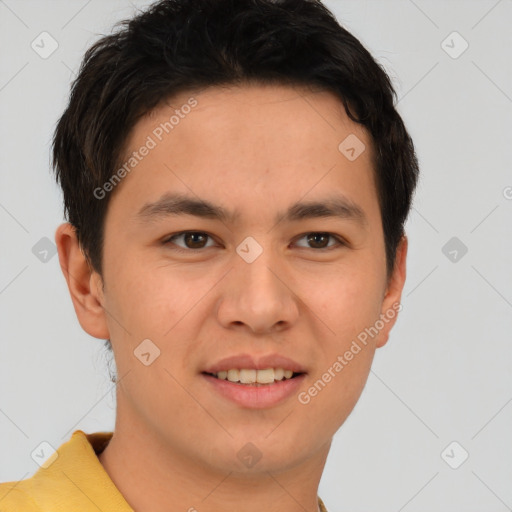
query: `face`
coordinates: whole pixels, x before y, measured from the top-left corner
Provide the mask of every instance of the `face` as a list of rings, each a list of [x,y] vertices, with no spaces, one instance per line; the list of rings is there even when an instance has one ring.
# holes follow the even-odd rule
[[[402,258],[390,280],[386,279],[385,246],[371,160],[371,140],[362,127],[349,120],[339,99],[330,93],[292,87],[247,85],[242,87],[214,88],[175,97],[138,122],[126,143],[126,162],[135,150],[140,157],[113,190],[105,222],[102,288],[97,274],[91,279],[100,308],[76,308],[82,325],[91,335],[111,339],[118,373],[117,423],[156,440],[169,454],[225,471],[265,471],[289,468],[328,451],[331,439],[355,406],[365,384],[376,348],[383,345],[397,316],[405,274],[406,239],[397,253]],[[222,379],[226,370],[241,370],[242,381],[283,379],[269,384],[232,383]],[[251,468],[244,456],[262,457]],[[295,372],[290,379],[283,378],[280,368]],[[179,111],[170,129],[169,119]],[[278,370],[255,372],[255,368]]]

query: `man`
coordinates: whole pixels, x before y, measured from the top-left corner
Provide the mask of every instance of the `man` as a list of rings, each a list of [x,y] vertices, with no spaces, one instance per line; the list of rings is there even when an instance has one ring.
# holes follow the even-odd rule
[[[68,105],[56,128],[53,146],[54,168],[63,191],[67,219],[55,232],[60,262],[81,327],[91,336],[109,341],[118,371],[115,432],[75,433],[31,479],[0,485],[1,511],[216,511],[227,510],[292,512],[326,510],[316,493],[333,436],[352,411],[366,383],[375,351],[386,343],[398,314],[406,273],[407,239],[403,230],[419,173],[413,144],[393,104],[394,93],[387,75],[355,38],[341,27],[322,3],[312,0],[163,0],[125,24],[114,34],[103,38],[87,52]]]

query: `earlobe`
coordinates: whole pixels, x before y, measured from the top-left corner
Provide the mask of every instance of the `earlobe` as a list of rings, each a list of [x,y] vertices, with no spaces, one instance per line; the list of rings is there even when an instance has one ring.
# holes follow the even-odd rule
[[[381,320],[384,324],[383,328],[380,330],[376,345],[377,348],[384,346],[388,340],[390,332],[396,321],[400,310],[402,309],[400,302],[402,293],[406,278],[406,264],[408,245],[408,239],[404,234],[397,248],[393,272],[390,278],[382,305],[381,314]]]
[[[58,251],[60,266],[67,283],[70,294],[78,320],[82,328],[91,336],[101,339],[108,339],[110,336],[103,306],[102,282],[99,274],[92,269],[83,252],[77,238],[75,228],[69,223],[63,223],[56,229],[55,240]]]

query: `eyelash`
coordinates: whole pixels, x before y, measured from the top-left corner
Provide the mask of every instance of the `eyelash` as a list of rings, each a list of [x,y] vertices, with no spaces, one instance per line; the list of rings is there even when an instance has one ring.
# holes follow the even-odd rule
[[[310,249],[317,252],[325,252],[334,249],[338,247],[347,246],[347,244],[340,236],[327,232],[318,232],[315,231],[302,234],[297,240],[300,240],[310,234],[318,234],[331,237],[337,241],[337,245],[335,245],[323,248],[317,249],[309,247],[299,247],[302,249]],[[214,239],[211,235],[205,232],[197,231],[183,231],[172,235],[163,240],[162,243],[166,245],[173,243],[172,240],[187,234],[198,234],[205,235],[211,239]],[[171,249],[177,252],[183,253],[200,252],[212,247],[205,247],[197,249],[189,249],[191,248],[184,249],[176,246]]]

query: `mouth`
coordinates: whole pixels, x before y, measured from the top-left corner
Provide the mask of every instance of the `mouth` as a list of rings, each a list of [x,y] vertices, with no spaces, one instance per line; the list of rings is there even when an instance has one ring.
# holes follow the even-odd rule
[[[277,354],[268,354],[264,356],[254,356],[246,353],[225,358],[204,369],[201,373],[207,387],[207,391],[222,399],[245,409],[268,409],[281,405],[299,392],[307,376],[307,369],[290,358]]]
[[[295,379],[306,372],[295,372],[291,369],[277,368],[268,368],[259,370],[253,369],[241,369],[233,368],[216,372],[202,372],[203,374],[208,375],[219,380],[227,381],[234,384],[257,387],[275,385],[280,382]]]

